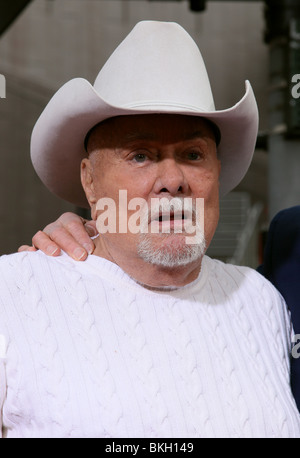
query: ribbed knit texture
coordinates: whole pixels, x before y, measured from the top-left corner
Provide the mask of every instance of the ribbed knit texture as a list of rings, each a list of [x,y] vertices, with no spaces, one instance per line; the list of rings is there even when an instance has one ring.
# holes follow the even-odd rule
[[[282,298],[265,279],[253,270],[224,264],[204,257],[199,279],[180,289],[157,291],[149,290],[138,284],[114,264],[93,255],[84,262],[76,262],[65,255],[55,258],[47,257],[40,252],[3,256],[0,260],[0,404],[2,408],[2,434],[6,437],[146,437],[150,438],[237,437],[300,437],[300,417],[291,394],[289,378],[290,324]]]

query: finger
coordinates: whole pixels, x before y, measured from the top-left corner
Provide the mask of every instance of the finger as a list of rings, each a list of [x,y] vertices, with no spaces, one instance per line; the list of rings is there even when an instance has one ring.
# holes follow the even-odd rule
[[[60,246],[64,249],[69,249],[69,244],[72,237],[76,243],[76,249],[79,244],[81,248],[82,246],[89,255],[95,250],[95,246],[89,234],[95,235],[94,225],[89,221],[84,225],[86,221],[82,218],[75,218],[72,213],[69,221],[65,220],[63,226],[64,232],[61,227],[56,230],[51,232],[51,238]],[[67,243],[68,245],[65,247],[60,243]],[[47,234],[47,227],[45,231]],[[88,225],[88,227],[85,226]]]
[[[70,238],[66,236],[66,230],[72,238],[82,247],[90,254],[95,250],[95,246],[89,235],[90,234],[95,235],[90,228],[95,228],[95,232],[96,230],[95,225],[91,222],[75,214],[70,212],[66,212],[58,218],[56,222],[49,225],[43,231],[60,246],[64,251],[69,252],[70,248],[69,246]],[[88,233],[87,231],[85,226],[86,222],[88,225]],[[60,243],[67,243],[67,245],[60,245]],[[62,232],[60,235],[60,230]]]
[[[32,240],[34,248],[42,251],[46,254],[50,256],[56,256],[60,255],[61,251],[58,245],[50,239],[48,235],[41,231],[38,231],[34,236]]]
[[[74,235],[74,228],[71,227],[72,233],[69,232],[66,227],[59,226],[55,227],[51,224],[51,240],[59,247],[70,256],[77,261],[84,260],[87,258],[88,254],[92,252],[94,248],[94,245],[84,229],[83,230],[88,243],[84,242],[81,237],[79,243]],[[44,236],[48,238],[48,242],[50,240],[50,236],[46,232],[50,229],[47,227],[44,231]],[[36,240],[34,240],[34,244],[36,247]],[[82,227],[83,228],[82,223],[80,223]],[[76,236],[78,237],[78,233]]]
[[[18,248],[18,252],[31,251],[37,251],[37,249],[35,247],[26,245],[23,245]]]

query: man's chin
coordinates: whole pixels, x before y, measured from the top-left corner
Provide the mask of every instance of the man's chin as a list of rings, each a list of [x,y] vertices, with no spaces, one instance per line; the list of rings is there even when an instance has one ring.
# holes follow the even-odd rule
[[[158,234],[155,236],[143,235],[138,246],[138,254],[143,260],[154,265],[171,268],[183,266],[200,261],[204,254],[206,248],[204,238],[201,238],[200,243],[195,243],[191,244],[187,243],[187,239],[191,236],[188,235],[172,233],[174,234]]]

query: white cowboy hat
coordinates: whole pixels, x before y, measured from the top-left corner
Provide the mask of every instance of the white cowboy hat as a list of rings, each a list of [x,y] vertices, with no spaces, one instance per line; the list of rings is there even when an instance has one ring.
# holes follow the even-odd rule
[[[33,130],[31,142],[31,157],[36,172],[47,187],[56,195],[78,206],[87,207],[88,205],[80,180],[80,162],[86,155],[84,144],[85,137],[92,127],[105,119],[122,115],[161,113],[170,113],[204,117],[217,125],[221,134],[221,140],[217,150],[221,161],[220,194],[224,195],[233,189],[242,179],[247,171],[253,156],[258,130],[258,112],[255,99],[250,83],[246,81],[246,92],[242,99],[234,106],[225,110],[216,111],[205,65],[197,45],[185,30],[179,24],[168,22],[143,21],[139,22],[112,54],[100,72],[93,87],[86,79],[77,78],[66,83],[51,99],[38,120]]]

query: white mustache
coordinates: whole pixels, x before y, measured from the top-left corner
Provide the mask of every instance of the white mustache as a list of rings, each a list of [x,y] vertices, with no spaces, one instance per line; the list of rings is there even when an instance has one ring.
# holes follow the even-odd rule
[[[186,224],[189,220],[190,225],[194,219],[195,221],[196,213],[196,208],[191,198],[180,198],[178,197],[170,199],[165,197],[163,198],[155,198],[151,199],[151,204],[147,206],[144,212],[142,212],[141,219],[141,230],[146,229],[148,225],[154,222],[168,221],[175,220],[183,220]]]

